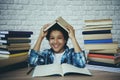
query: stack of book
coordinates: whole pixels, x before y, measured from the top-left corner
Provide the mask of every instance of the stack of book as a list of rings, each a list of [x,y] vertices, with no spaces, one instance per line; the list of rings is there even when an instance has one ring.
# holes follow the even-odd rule
[[[119,64],[120,62],[120,53],[119,55],[120,50],[118,48],[118,44],[117,42],[113,42],[111,30],[112,30],[112,19],[101,19],[97,20],[85,20],[85,27],[83,29],[83,33],[82,31],[84,42],[84,48],[87,50],[89,50],[88,58],[88,62],[89,64],[93,64],[107,66],[115,66]]]
[[[2,31],[1,29],[0,34],[0,65],[1,63],[0,67],[3,66],[16,63],[24,61],[27,59],[28,53],[30,48],[31,38],[30,38],[33,33],[32,31]]]

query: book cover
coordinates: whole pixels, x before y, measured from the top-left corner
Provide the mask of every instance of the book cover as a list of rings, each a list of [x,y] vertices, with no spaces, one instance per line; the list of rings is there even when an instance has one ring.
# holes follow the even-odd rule
[[[109,43],[103,44],[105,43],[97,44],[84,44],[84,48],[87,50],[94,50],[107,49],[118,49],[118,43],[114,42],[113,43]]]
[[[28,57],[28,54],[25,55],[16,57],[6,58],[8,59],[1,59],[0,57],[0,68],[3,67],[14,64],[26,61]]]
[[[89,53],[88,55],[88,59],[90,57],[100,58],[113,59],[120,58],[120,54],[118,55],[112,55],[104,54],[100,53],[102,54],[98,53],[100,54]]]
[[[101,62],[112,64],[116,64],[120,63],[120,58],[112,59],[106,58],[102,58],[92,57],[88,57],[88,61],[92,61]]]
[[[6,38],[9,37],[14,37],[18,38],[23,37],[21,38],[25,37],[23,38],[28,38],[32,36],[29,34],[11,34],[13,35],[5,34],[0,34],[0,37]]]
[[[109,34],[95,34],[83,35],[83,39],[85,40],[89,40],[100,39],[111,39],[112,38],[112,34],[111,33]]]
[[[28,37],[24,38],[26,37],[0,37],[0,40],[31,40],[31,38],[26,38]]]
[[[71,25],[61,17],[59,17],[54,21],[53,22],[53,23],[45,29],[43,30],[46,31],[50,28],[57,23],[59,25],[68,32],[69,32],[67,28],[65,27],[69,25]]]
[[[5,59],[13,57],[23,56],[28,54],[28,52],[21,52],[23,53],[11,54],[6,55],[8,54],[0,54],[0,58],[5,58]]]
[[[102,24],[104,25],[86,25],[82,28],[87,29],[93,29],[106,28],[111,28],[112,30],[113,25],[111,24],[106,24],[108,25]]]
[[[10,51],[6,50],[1,50],[0,48],[0,54],[14,54],[18,53],[25,52],[29,51],[29,49],[19,50],[8,50]]]
[[[98,39],[94,40],[84,40],[84,44],[95,44],[98,43],[96,44],[107,43],[113,43],[113,40],[111,39]]]
[[[112,19],[95,19],[97,20],[93,19],[95,20],[85,20],[85,25],[93,26],[94,25],[112,25],[113,23],[112,24]]]
[[[26,50],[30,49],[30,46],[26,47],[27,46],[23,47],[19,47],[7,48],[0,48],[0,50],[5,50],[9,51],[18,50]]]
[[[107,54],[115,54],[120,53],[120,49],[119,48],[117,49],[106,49],[94,50],[89,50],[89,53],[93,53],[96,54],[100,53]]]
[[[57,75],[64,76],[70,73],[77,73],[87,75],[92,75],[88,69],[86,68],[79,68],[69,64],[63,63],[65,64],[55,64],[41,65],[35,67],[32,77],[46,76]]]
[[[0,30],[0,34],[4,34],[15,35],[13,34],[22,35],[30,35],[34,33],[31,31],[10,31],[4,30]]]
[[[0,48],[7,49],[11,48],[15,48],[26,47],[30,47],[31,45],[29,43],[27,44],[28,43],[21,45],[9,45],[11,46],[7,45],[0,45]]]
[[[111,27],[103,28],[89,28],[85,27],[81,30],[84,31],[90,31],[103,30],[112,30],[112,28]]]
[[[32,41],[29,39],[25,40],[0,40],[0,43],[6,44],[19,43],[30,43]]]
[[[82,32],[83,36],[85,34],[100,34],[111,33],[111,30],[97,30],[93,31],[84,31]]]
[[[30,45],[30,43],[18,43],[6,44],[0,43],[0,46],[9,46],[13,47],[11,46],[15,47],[16,45],[16,47],[23,46]]]
[[[89,61],[88,64],[93,65],[103,66],[112,67],[116,67],[116,68],[120,67],[120,64],[113,64],[101,62],[91,61]]]

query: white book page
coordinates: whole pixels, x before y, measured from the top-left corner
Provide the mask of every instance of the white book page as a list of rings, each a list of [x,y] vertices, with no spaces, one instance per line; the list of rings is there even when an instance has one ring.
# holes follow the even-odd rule
[[[91,65],[87,64],[86,67],[91,70],[98,70],[102,71],[113,72],[120,73],[120,68],[109,67],[103,66]]]
[[[60,64],[50,64],[48,65],[42,65],[36,66],[34,72],[33,73],[33,77],[42,76],[48,76],[57,74],[61,74],[62,76],[62,68]]]
[[[69,64],[62,64],[63,72],[64,73],[77,73],[84,74],[91,75],[91,74],[87,68],[79,68]]]

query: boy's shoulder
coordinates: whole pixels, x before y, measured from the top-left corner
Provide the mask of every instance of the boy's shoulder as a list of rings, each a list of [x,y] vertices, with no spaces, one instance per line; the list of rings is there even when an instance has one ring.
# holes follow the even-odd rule
[[[44,49],[42,52],[42,53],[47,54],[54,52],[51,50],[53,49]]]

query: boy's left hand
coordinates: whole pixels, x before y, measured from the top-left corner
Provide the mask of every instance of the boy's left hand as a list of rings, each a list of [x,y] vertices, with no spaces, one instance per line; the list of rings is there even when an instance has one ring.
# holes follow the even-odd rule
[[[75,32],[74,28],[70,25],[65,27],[69,30],[68,34],[71,39],[74,38],[75,38]]]

